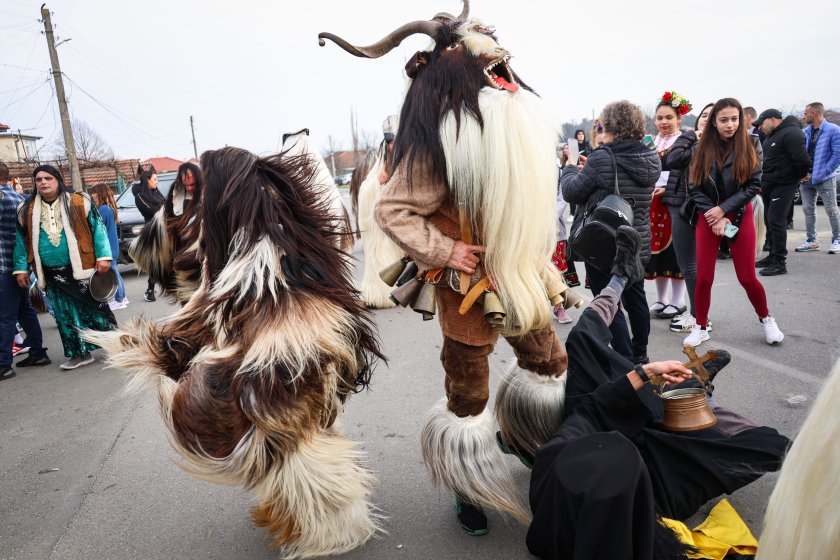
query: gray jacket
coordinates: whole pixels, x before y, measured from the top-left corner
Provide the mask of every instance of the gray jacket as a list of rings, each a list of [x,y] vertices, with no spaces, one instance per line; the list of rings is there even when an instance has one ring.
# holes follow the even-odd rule
[[[649,261],[651,237],[650,222],[650,208],[654,186],[661,173],[660,157],[639,141],[623,140],[608,143],[592,152],[582,170],[578,170],[575,166],[564,166],[561,178],[562,195],[567,202],[579,204],[584,211],[577,212],[572,230],[576,228],[578,221],[583,219],[585,213],[593,208],[608,195],[614,193],[616,173],[618,177],[618,190],[620,195],[632,205],[634,211],[633,226],[642,236],[642,263]]]

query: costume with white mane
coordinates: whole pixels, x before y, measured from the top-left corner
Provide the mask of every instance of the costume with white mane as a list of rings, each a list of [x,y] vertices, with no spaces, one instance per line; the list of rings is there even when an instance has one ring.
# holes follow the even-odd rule
[[[416,53],[405,66],[410,82],[401,112],[394,153],[394,173],[380,195],[373,215],[381,227],[417,264],[422,290],[404,300],[429,319],[437,311],[444,337],[441,354],[447,397],[432,410],[421,435],[424,459],[434,481],[455,494],[460,506],[484,517],[477,504],[506,511],[524,523],[529,520],[496,443],[496,420],[486,407],[489,396],[489,356],[501,333],[513,347],[518,362],[506,375],[494,407],[503,440],[515,448],[532,452],[552,435],[561,419],[567,357],[553,330],[550,302],[563,305],[568,290],[550,260],[556,239],[555,208],[557,178],[556,151],[561,131],[552,110],[519,79],[508,65],[510,54],[498,44],[492,28],[468,17],[469,5],[465,0],[461,15],[439,14],[431,20],[407,23],[374,45],[359,48],[330,33],[320,33],[355,56],[374,58],[384,55],[412,33],[424,33],[434,40],[427,50]],[[485,247],[474,275],[452,267],[450,259],[467,244]],[[395,297],[411,292],[416,278],[393,293]]]
[[[338,430],[337,420],[347,396],[367,386],[372,359],[380,353],[368,312],[356,301],[348,264],[338,247],[344,235],[335,229],[335,219],[319,182],[317,164],[305,156],[258,157],[236,147],[203,153],[200,163],[206,183],[199,208],[201,280],[198,289],[179,311],[157,323],[141,315],[113,334],[86,332],[85,338],[103,345],[113,366],[131,372],[130,387],[155,386],[172,444],[181,457],[183,469],[208,481],[240,485],[254,491],[257,502],[251,517],[257,526],[264,527],[288,559],[342,553],[361,545],[379,529],[370,499],[374,478],[360,463],[364,453]]]
[[[380,271],[399,259],[404,255],[404,251],[386,235],[374,219],[374,206],[383,187],[379,179],[386,169],[387,147],[383,142],[366,177],[359,187],[357,208],[358,226],[364,253],[364,270],[359,289],[361,299],[368,307],[381,308],[390,308],[396,305],[389,297],[392,287],[385,283],[380,276]]]

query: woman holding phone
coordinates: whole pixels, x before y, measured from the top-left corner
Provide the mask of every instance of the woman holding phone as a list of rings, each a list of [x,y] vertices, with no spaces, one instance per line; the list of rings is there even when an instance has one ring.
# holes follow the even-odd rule
[[[761,170],[758,157],[750,139],[740,103],[734,98],[724,98],[717,101],[712,108],[706,128],[697,147],[689,172],[689,195],[699,209],[695,233],[696,239],[697,273],[695,300],[697,312],[696,323],[684,341],[684,345],[697,346],[710,338],[707,329],[708,317],[718,249],[723,235],[728,238],[738,281],[744,289],[764,329],[765,341],[772,345],[780,344],[785,337],[769,314],[765,290],[756,276],[754,262],[756,234],[752,216],[751,201],[760,188]]]

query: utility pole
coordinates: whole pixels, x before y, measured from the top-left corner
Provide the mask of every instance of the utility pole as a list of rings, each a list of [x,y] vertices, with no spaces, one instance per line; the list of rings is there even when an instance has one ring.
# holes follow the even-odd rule
[[[195,159],[198,159],[196,143],[195,137],[194,126],[193,116],[190,116],[190,123],[192,135],[192,141],[194,149],[194,153]]]
[[[52,68],[52,74],[54,79],[62,126],[65,148],[70,168],[72,188],[79,193],[83,190],[81,175],[77,159],[73,135],[61,72],[53,34],[50,12],[42,3],[41,10]]]

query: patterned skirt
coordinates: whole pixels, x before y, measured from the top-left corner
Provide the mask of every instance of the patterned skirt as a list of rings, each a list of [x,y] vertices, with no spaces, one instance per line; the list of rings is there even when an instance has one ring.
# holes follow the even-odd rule
[[[646,266],[645,279],[667,278],[684,279],[684,276],[679,267],[672,241],[671,224],[671,218],[668,209],[662,202],[661,197],[655,197],[652,202],[650,210],[651,236],[651,256]]]
[[[114,330],[117,325],[116,320],[107,303],[98,302],[90,295],[87,282],[74,279],[70,265],[56,268],[44,268],[46,291],[52,306],[66,357],[75,357],[82,356],[99,347],[81,339],[78,331],[82,329],[101,331]]]
[[[568,287],[580,286],[580,283],[573,258],[570,251],[566,240],[562,240],[557,242],[554,254],[552,256],[552,262],[564,276],[564,279]]]

